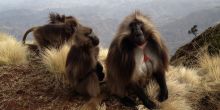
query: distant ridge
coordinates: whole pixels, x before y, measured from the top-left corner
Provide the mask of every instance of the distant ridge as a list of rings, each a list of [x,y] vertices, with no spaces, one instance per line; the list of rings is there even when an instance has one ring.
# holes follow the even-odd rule
[[[186,44],[178,49],[177,50],[173,56],[171,58],[171,64],[174,65],[182,65],[190,67],[196,66],[199,63],[197,62],[200,55],[202,55],[203,52],[200,50],[207,46],[207,50],[210,55],[212,55],[219,54],[220,50],[220,24],[215,25],[217,26],[211,27],[210,27],[198,36],[194,38],[191,42]]]

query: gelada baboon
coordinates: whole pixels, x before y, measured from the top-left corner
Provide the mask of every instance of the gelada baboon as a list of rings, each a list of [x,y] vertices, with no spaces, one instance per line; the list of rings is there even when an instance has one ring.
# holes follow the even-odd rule
[[[159,32],[155,28],[151,21],[139,11],[137,11],[127,17],[126,17],[120,26],[116,35],[110,46],[109,52],[107,56],[106,64],[107,72],[107,83],[110,89],[111,93],[119,97],[121,102],[128,106],[134,106],[135,102],[127,96],[127,91],[130,90],[134,92],[143,103],[146,107],[151,109],[156,107],[156,104],[148,98],[144,91],[148,80],[155,78],[160,88],[158,99],[160,101],[165,101],[168,97],[168,92],[165,77],[165,72],[168,68],[168,56],[166,47],[160,37]]]
[[[49,48],[53,47],[58,48],[63,44],[69,40],[70,38],[74,37],[75,32],[78,25],[79,24],[76,19],[68,19],[63,23],[47,24],[42,26],[34,27],[26,31],[26,32],[23,37],[23,44],[25,44],[25,41],[28,34],[33,31],[33,34],[37,44],[40,48],[41,49],[45,48]]]
[[[62,24],[66,22],[68,23],[69,22],[72,20],[77,21],[73,16],[69,16],[61,15],[57,13],[50,13],[49,16],[49,24]],[[24,44],[27,45],[28,49],[38,54],[39,54],[39,49],[37,45],[35,44]],[[62,37],[63,39],[62,38],[61,42],[65,41],[66,43],[65,38],[69,38],[67,37]],[[27,38],[23,38],[23,43],[25,43],[25,39]],[[62,43],[59,42],[61,46]],[[71,37],[73,37],[72,34]],[[55,42],[54,43],[55,45]]]
[[[61,15],[57,13],[50,13],[49,16],[49,23],[53,24],[64,23],[69,21],[70,20],[75,19],[73,20],[77,21],[73,16],[69,16]],[[90,35],[88,36],[94,36],[94,37],[96,36],[92,30],[93,29],[91,29],[88,27],[86,27],[82,25],[79,22],[77,28],[78,28],[76,33],[75,35],[76,37],[72,39],[76,40],[74,42],[76,41],[76,43],[79,42],[77,43],[81,42],[81,41],[80,36],[84,36],[85,38],[85,34],[89,34],[86,36]],[[101,81],[102,81],[104,77],[103,68],[103,67],[99,61],[96,66],[96,71],[100,82]],[[97,46],[96,49],[94,49],[96,53],[95,54],[96,60],[98,56],[99,49]],[[80,40],[78,40],[79,38]]]
[[[88,96],[91,98],[90,103],[94,103],[85,108],[90,109],[94,110],[95,106],[100,102],[98,101],[100,94],[99,80],[101,80],[105,77],[102,71],[102,66],[97,60],[98,55],[99,51],[99,46],[98,48],[99,41],[98,37],[97,37],[93,34],[92,29],[83,27],[85,28],[79,28],[84,30],[78,30],[76,31],[76,35],[74,41],[76,41],[71,47],[67,57],[66,64],[66,73],[70,83],[76,92],[80,93],[80,94]],[[98,100],[93,100],[96,99]]]

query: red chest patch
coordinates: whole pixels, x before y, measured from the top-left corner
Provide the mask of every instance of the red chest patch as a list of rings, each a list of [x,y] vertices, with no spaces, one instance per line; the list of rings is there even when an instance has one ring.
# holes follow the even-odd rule
[[[146,62],[150,60],[150,58],[146,55],[144,53],[144,57],[143,61]]]

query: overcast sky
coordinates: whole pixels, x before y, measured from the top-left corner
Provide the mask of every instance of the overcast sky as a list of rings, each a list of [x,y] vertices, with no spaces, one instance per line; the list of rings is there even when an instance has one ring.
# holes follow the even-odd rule
[[[170,3],[175,2],[184,3],[189,2],[187,3],[194,2],[198,2],[198,4],[202,4],[206,3],[213,4],[213,5],[220,2],[220,0],[0,0],[0,5],[1,9],[0,11],[3,10],[13,8],[26,8],[22,6],[30,7],[32,6],[36,7],[37,4],[38,6],[38,8],[43,7],[55,8],[64,7],[69,7],[75,5],[109,5],[113,5],[118,3],[129,2],[141,2],[145,3],[150,2],[159,2],[157,3],[164,2],[168,2]],[[172,5],[171,3],[170,5]]]

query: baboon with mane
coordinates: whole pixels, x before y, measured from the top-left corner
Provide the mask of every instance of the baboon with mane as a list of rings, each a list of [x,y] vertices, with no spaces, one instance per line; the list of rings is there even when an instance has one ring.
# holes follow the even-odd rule
[[[109,50],[106,61],[107,79],[107,83],[111,93],[119,97],[121,102],[128,106],[132,106],[136,105],[132,99],[128,97],[128,91],[130,90],[134,92],[147,108],[151,109],[156,108],[156,104],[148,98],[147,93],[146,95],[144,89],[147,83],[151,79],[155,79],[159,85],[160,89],[158,97],[158,101],[165,101],[168,97],[168,92],[165,77],[165,71],[168,70],[168,54],[167,49],[164,43],[161,39],[159,32],[157,31],[152,23],[148,17],[143,15],[141,12],[137,11],[126,17],[119,27],[118,31],[111,44]]]

